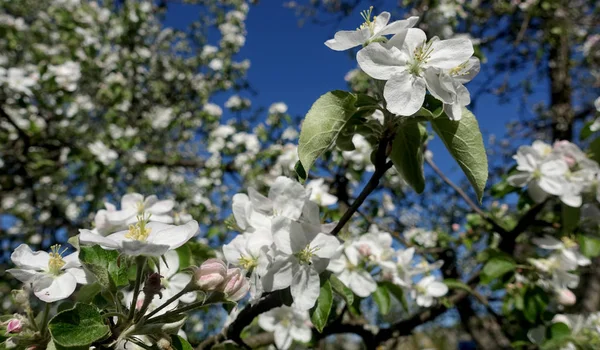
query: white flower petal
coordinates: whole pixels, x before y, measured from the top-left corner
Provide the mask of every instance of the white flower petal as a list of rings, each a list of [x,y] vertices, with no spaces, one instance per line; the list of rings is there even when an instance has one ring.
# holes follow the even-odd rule
[[[289,255],[297,253],[306,247],[309,243],[305,233],[301,224],[286,217],[279,216],[272,219],[272,229],[273,239],[276,247],[284,253]]]
[[[76,279],[71,273],[64,273],[58,276],[43,275],[33,281],[32,285],[34,294],[41,300],[48,303],[68,298],[75,291],[77,283]]]
[[[311,249],[315,249],[314,254],[319,257],[327,259],[332,258],[336,254],[337,250],[340,245],[340,241],[334,236],[327,234],[322,233],[318,233],[314,239],[310,243]]]
[[[398,49],[394,47],[389,48],[389,49],[378,43],[373,43],[362,49],[357,54],[357,61],[361,69],[367,74],[375,79],[384,80],[388,80],[394,75],[406,71],[406,59],[403,57]]]
[[[396,34],[400,32],[413,27],[418,21],[420,17],[412,16],[405,20],[401,20],[395,21],[391,23],[381,30],[378,35]]]
[[[21,268],[26,269],[39,270],[43,270],[47,269],[49,260],[50,258],[48,253],[44,251],[33,252],[29,246],[25,244],[21,244],[15,249],[11,255],[11,259],[14,264]]]
[[[304,204],[308,196],[304,187],[299,183],[287,177],[280,176],[274,182],[270,189],[268,197],[273,203],[273,209],[276,214],[287,217],[293,220],[300,218]]]
[[[441,40],[434,40],[431,45],[432,52],[427,62],[428,66],[445,69],[451,69],[460,65],[468,60],[473,55],[474,51],[472,43],[468,38],[453,38],[455,39]]]
[[[295,274],[290,288],[294,301],[293,306],[301,310],[308,310],[313,307],[320,293],[320,281],[318,273],[308,265],[300,265]]]
[[[359,30],[345,31],[340,31],[335,34],[333,39],[327,40],[324,44],[333,50],[338,51],[343,51],[363,44],[369,39],[370,35],[370,31],[367,27]]]
[[[426,92],[426,87],[425,80],[419,77],[417,77],[405,71],[400,74],[395,75],[386,82],[384,89],[384,97],[387,103],[387,109],[394,114],[404,116],[409,116],[417,112],[423,104]]]

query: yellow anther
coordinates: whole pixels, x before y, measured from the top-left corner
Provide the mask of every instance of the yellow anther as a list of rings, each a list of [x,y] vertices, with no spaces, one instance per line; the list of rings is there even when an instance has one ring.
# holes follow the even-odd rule
[[[257,260],[251,257],[246,257],[242,255],[240,255],[240,257],[238,260],[238,265],[242,267],[244,269],[248,271],[257,266]]]
[[[565,237],[567,236],[561,238],[561,239],[566,248],[569,249],[577,246],[577,243],[569,237]]]
[[[138,216],[138,222],[135,224],[129,226],[129,232],[124,237],[127,238],[136,240],[141,241],[146,241],[146,240],[151,232],[151,228],[146,227],[147,222],[148,224],[148,219],[142,216]]]
[[[60,251],[61,245],[53,245],[49,254],[50,258],[48,262],[48,269],[52,274],[56,275],[60,274],[60,271],[66,263],[62,257],[62,255],[67,249],[65,248],[62,252]]]

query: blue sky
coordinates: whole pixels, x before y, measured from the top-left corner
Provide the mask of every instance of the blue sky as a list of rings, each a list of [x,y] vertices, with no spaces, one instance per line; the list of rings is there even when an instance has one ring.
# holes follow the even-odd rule
[[[308,22],[299,28],[298,19],[293,10],[284,7],[281,1],[262,1],[257,5],[251,7],[246,24],[248,33],[246,43],[238,57],[251,59],[251,67],[248,73],[249,82],[259,94],[251,98],[254,107],[263,106],[268,107],[272,102],[284,101],[289,107],[289,112],[293,115],[304,115],[316,99],[322,94],[335,89],[347,89],[344,77],[347,72],[356,67],[356,60],[347,52],[338,52],[330,50],[324,45],[324,41],[332,37],[337,29],[354,29],[362,23],[358,10],[339,24],[321,25]],[[493,133],[499,138],[504,135],[505,125],[508,121],[517,119],[517,99],[508,104],[500,104],[495,96],[483,95],[477,102],[474,112],[478,119],[487,145],[488,134]],[[462,175],[456,170],[457,166],[439,140],[434,140],[429,147],[434,153],[436,162],[454,179],[459,180]],[[190,11],[189,5],[174,5],[169,9],[166,25],[180,27],[197,17],[197,11]],[[537,100],[544,99],[547,95],[546,90],[543,86],[533,98]],[[390,5],[389,9],[396,9],[395,1],[387,1]],[[516,140],[512,147],[525,143],[525,140]],[[471,86],[479,82],[476,77]],[[484,80],[481,74],[478,79]]]

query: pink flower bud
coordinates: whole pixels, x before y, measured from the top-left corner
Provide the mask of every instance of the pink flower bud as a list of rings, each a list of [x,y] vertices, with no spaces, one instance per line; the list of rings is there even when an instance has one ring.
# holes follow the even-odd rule
[[[225,280],[227,275],[227,267],[224,262],[218,259],[207,259],[196,271],[195,274],[195,279],[197,284],[201,289],[206,291],[210,291],[218,289]]]
[[[456,232],[459,231],[460,227],[460,225],[456,223],[452,224],[452,230]]]
[[[16,318],[15,318],[8,321],[6,331],[8,333],[19,333],[22,331],[23,327],[23,322],[20,320]]]
[[[567,306],[574,305],[576,302],[576,297],[574,293],[568,289],[563,289],[558,291],[558,302],[563,305]]]
[[[227,270],[227,276],[225,282],[223,283],[222,290],[228,300],[237,301],[243,298],[247,294],[250,287],[248,281],[239,268],[236,268]]]

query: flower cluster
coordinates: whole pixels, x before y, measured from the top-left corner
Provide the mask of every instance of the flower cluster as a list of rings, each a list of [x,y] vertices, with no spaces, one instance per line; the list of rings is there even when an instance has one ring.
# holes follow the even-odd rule
[[[600,168],[597,162],[591,159],[576,145],[567,141],[558,141],[552,146],[541,141],[537,140],[530,146],[520,146],[514,158],[517,162],[516,173],[508,177],[507,181],[512,185],[518,187],[527,187],[527,193],[535,202],[540,203],[550,196],[558,196],[562,202],[571,207],[580,207],[582,203],[582,196],[587,193],[593,194],[600,202],[600,187],[595,185],[600,174]]]
[[[441,267],[441,260],[431,265],[425,259],[415,265],[415,248],[395,250],[392,247],[392,238],[389,233],[379,231],[375,226],[371,226],[370,232],[349,240],[341,247],[342,253],[338,258],[331,261],[328,267],[335,275],[357,295],[361,297],[367,297],[377,290],[377,281],[389,281],[409,291],[418,305],[423,306],[431,306],[436,298],[444,296],[448,291],[448,287],[429,273]],[[418,279],[418,275],[423,277]]]
[[[233,212],[237,225],[242,232],[222,248],[224,255],[229,263],[251,273],[251,294],[255,300],[265,291],[269,292],[290,287],[295,307],[302,310],[308,310],[314,305],[319,295],[320,285],[319,274],[325,270],[340,244],[337,238],[329,234],[332,225],[322,225],[318,205],[309,200],[311,191],[306,189],[300,184],[286,177],[278,177],[271,186],[267,198],[250,187],[248,194],[236,194],[233,198]]]
[[[464,84],[473,79],[480,69],[480,60],[473,56],[474,51],[472,41],[464,37],[444,40],[434,37],[428,40],[424,31],[413,27],[418,21],[418,17],[410,17],[409,19],[388,24],[391,15],[386,11],[371,19],[371,9],[362,13],[365,22],[355,31],[343,31],[336,33],[335,37],[324,44],[335,50],[346,50],[360,45],[364,46],[357,54],[356,58],[361,69],[374,79],[386,81],[383,91],[387,109],[396,115],[409,116],[415,114],[422,107],[427,91],[442,103],[444,111],[451,120],[461,120],[462,108],[470,103],[470,95]],[[385,36],[394,34],[390,39]]]

